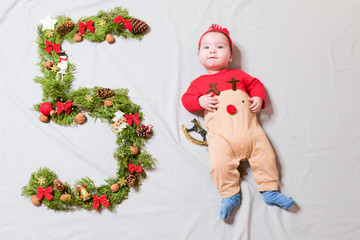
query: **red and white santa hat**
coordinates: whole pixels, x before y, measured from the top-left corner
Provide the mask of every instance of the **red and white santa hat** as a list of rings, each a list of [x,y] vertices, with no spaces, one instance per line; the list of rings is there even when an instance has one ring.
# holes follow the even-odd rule
[[[206,32],[204,32],[200,38],[199,43],[199,47],[200,49],[201,41],[204,35],[210,32],[216,31],[219,32],[223,33],[228,38],[231,50],[232,53],[233,46],[232,41],[229,35],[229,33],[227,29],[222,27],[221,26],[216,24],[212,24]]]

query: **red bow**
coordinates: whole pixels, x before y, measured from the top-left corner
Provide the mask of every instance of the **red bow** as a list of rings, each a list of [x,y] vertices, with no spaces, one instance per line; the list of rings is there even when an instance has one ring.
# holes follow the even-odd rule
[[[132,28],[131,21],[129,20],[124,20],[124,25],[126,28],[127,29],[131,32],[132,32]]]
[[[43,189],[40,185],[37,190],[38,192],[38,194],[36,195],[39,200],[41,200],[44,195],[48,201],[49,200],[50,200],[54,197],[51,194],[52,190],[52,187],[47,187],[49,188]]]
[[[139,125],[140,122],[139,115],[140,114],[136,113],[132,115],[129,115],[125,114],[126,122],[127,123],[131,126],[133,121],[137,124],[135,125]]]
[[[93,199],[94,199],[93,207],[96,211],[99,207],[100,203],[106,207],[106,209],[109,205],[109,200],[108,202],[107,197],[104,193],[100,198],[98,196],[94,195]]]
[[[132,27],[131,22],[130,20],[123,20],[122,16],[120,14],[119,16],[114,18],[113,23],[119,23],[119,24],[123,23],[126,29],[127,29],[131,32],[132,31]]]
[[[65,102],[67,103],[57,102],[57,113],[59,114],[63,111],[65,111],[67,115],[69,115],[71,111],[71,106],[72,104],[70,99],[69,101]]]
[[[90,32],[94,33],[95,29],[93,25],[93,24],[92,20],[90,20],[85,23],[87,24],[82,23],[84,22],[79,22],[79,31],[82,36],[83,34],[83,33],[85,30],[86,27]]]
[[[60,51],[60,44],[56,43],[54,43],[54,44],[47,40],[45,40],[45,42],[46,46],[45,49],[49,54],[53,49],[55,53],[58,54]]]
[[[129,162],[128,167],[129,171],[133,173],[134,171],[137,172],[141,172],[143,170],[142,167],[143,166],[136,166],[130,163]]]
[[[124,21],[121,15],[119,15],[119,16],[114,18],[113,23],[122,23]]]

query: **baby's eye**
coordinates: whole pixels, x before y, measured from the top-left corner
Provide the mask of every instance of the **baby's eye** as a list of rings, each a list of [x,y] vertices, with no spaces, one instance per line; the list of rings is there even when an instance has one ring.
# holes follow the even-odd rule
[[[222,45],[218,45],[217,48],[220,49],[224,48],[224,46]]]
[[[203,46],[203,49],[209,49],[209,46],[205,46],[207,45]]]

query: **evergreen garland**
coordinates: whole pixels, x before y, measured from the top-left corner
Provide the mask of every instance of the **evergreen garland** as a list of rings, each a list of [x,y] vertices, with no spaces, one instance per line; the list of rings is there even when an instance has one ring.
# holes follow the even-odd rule
[[[72,19],[64,15],[56,17],[57,22],[54,26],[55,30],[43,29],[41,23],[37,28],[37,41],[40,60],[38,64],[43,75],[34,77],[34,81],[41,84],[43,93],[42,102],[34,105],[34,110],[39,111],[42,103],[50,103],[55,110],[59,102],[64,103],[71,100],[71,109],[68,115],[64,112],[51,114],[51,120],[56,124],[68,126],[78,126],[75,117],[78,113],[86,113],[90,116],[113,125],[115,114],[119,111],[127,115],[138,114],[139,121],[143,120],[144,115],[140,110],[140,106],[131,102],[129,98],[127,89],[114,89],[111,97],[107,98],[112,101],[112,106],[105,106],[105,98],[101,98],[98,93],[102,87],[96,86],[92,88],[81,87],[76,90],[72,90],[72,84],[75,79],[74,75],[76,67],[70,60],[65,73],[59,78],[57,66],[60,56],[52,50],[49,54],[46,50],[46,41],[62,45],[63,41],[74,42],[74,37],[79,31],[79,22],[85,23],[91,20],[95,29],[94,34],[86,29],[81,37],[93,42],[103,42],[108,34],[125,38],[142,39],[143,33],[133,34],[123,23],[113,22],[116,17],[121,16],[124,21],[132,19],[127,10],[117,7],[109,11],[99,11],[97,15],[89,17],[83,17],[70,29],[63,34],[56,31],[63,23]],[[145,176],[145,170],[153,167],[155,160],[144,148],[145,143],[153,135],[152,130],[145,136],[139,136],[136,131],[138,126],[134,121],[117,134],[116,143],[118,147],[115,149],[114,156],[118,164],[118,169],[114,178],[105,179],[105,184],[96,187],[91,178],[85,177],[77,180],[73,186],[65,182],[66,190],[62,193],[54,188],[54,182],[57,178],[56,174],[48,168],[39,168],[38,171],[32,173],[29,182],[22,190],[22,195],[39,201],[50,209],[63,211],[81,208],[94,211],[95,196],[101,197],[105,195],[109,203],[108,208],[112,209],[126,199],[131,188],[126,180],[129,175],[135,175],[136,179],[134,187],[138,187]],[[86,186],[87,193],[92,197],[85,201],[81,198],[82,191],[78,191],[80,186]],[[43,191],[49,191],[52,197],[49,201],[44,193],[40,200],[35,196]],[[140,150],[140,154],[135,154],[130,151],[130,146],[136,146]],[[63,194],[71,195],[67,200],[59,200]],[[44,67],[47,61],[52,63],[52,68]],[[120,188],[116,191],[110,189],[114,184]],[[100,202],[98,210],[104,209],[104,205]],[[136,172],[129,166],[136,166]]]

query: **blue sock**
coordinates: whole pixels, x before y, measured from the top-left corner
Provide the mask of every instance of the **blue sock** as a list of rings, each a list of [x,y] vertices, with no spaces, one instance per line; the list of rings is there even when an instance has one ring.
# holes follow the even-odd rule
[[[222,219],[226,219],[228,218],[230,214],[232,209],[239,204],[240,204],[240,193],[238,193],[232,196],[227,198],[223,198],[222,203],[222,205],[220,209],[220,218]]]
[[[290,197],[285,196],[285,195],[280,193],[277,191],[266,191],[261,194],[263,194],[263,198],[266,203],[271,206],[276,205],[277,205],[285,209],[290,209],[294,203],[294,200]]]

